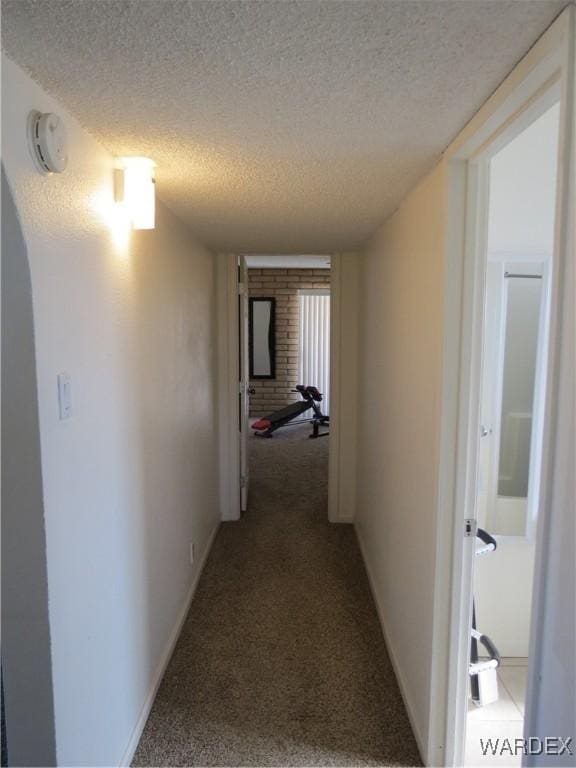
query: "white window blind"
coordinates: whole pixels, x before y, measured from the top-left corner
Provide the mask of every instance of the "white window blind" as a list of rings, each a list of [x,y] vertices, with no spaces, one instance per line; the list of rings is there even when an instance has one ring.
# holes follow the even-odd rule
[[[299,383],[317,387],[324,397],[321,406],[323,412],[328,416],[330,393],[329,389],[330,351],[330,296],[328,290],[312,291],[301,290],[299,294],[300,343],[299,348]]]

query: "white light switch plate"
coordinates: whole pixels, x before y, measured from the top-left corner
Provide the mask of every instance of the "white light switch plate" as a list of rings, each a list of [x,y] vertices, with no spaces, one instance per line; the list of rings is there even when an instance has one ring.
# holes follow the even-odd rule
[[[64,372],[59,374],[57,378],[58,384],[58,391],[59,413],[60,420],[64,420],[70,418],[72,414],[71,383],[70,375]]]

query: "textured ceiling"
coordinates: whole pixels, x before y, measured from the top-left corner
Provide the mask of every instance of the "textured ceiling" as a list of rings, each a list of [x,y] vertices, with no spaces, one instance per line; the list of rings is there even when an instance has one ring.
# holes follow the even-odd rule
[[[354,248],[363,242],[398,204],[564,6],[566,0],[304,0],[2,0],[3,42],[6,52],[75,115],[112,153],[150,155],[157,163],[158,195],[213,248],[250,252],[325,252]]]

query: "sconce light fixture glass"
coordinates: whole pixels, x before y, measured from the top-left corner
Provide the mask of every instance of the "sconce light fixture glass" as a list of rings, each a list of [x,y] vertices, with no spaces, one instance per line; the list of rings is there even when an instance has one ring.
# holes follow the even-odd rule
[[[120,167],[116,170],[115,179],[115,201],[124,204],[128,216],[134,229],[155,229],[155,183],[154,172],[155,164],[152,160],[142,157],[124,157],[119,160]]]

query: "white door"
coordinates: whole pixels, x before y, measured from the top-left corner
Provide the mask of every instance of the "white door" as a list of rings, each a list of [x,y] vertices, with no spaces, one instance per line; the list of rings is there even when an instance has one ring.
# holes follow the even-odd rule
[[[501,260],[488,262],[486,289],[485,334],[479,488],[478,524],[498,537],[498,549],[492,556],[476,560],[474,579],[478,628],[490,636],[504,657],[526,657],[528,653],[535,543],[534,533],[540,458],[544,377],[546,370],[545,328],[547,300],[546,264],[538,261],[528,263]]]
[[[249,397],[250,393],[249,378],[249,335],[248,331],[249,315],[248,284],[248,270],[245,256],[240,256],[238,264],[238,308],[239,330],[239,394],[238,398],[239,410],[240,469],[240,486],[241,510],[246,511],[248,506],[249,480],[248,437],[249,429]]]

